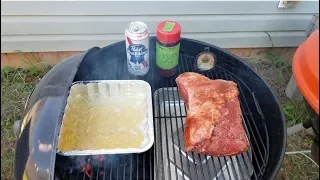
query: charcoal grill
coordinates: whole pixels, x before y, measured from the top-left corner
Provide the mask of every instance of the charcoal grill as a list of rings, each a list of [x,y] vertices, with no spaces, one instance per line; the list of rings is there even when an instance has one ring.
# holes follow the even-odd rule
[[[216,179],[273,179],[276,175],[283,160],[286,142],[286,126],[280,106],[271,89],[259,75],[250,68],[250,66],[237,57],[219,48],[212,45],[189,39],[181,38],[179,62],[176,75],[169,78],[162,77],[157,74],[155,64],[155,37],[150,37],[150,72],[145,76],[132,76],[127,69],[124,41],[102,48],[93,48],[84,53],[71,57],[58,64],[42,78],[30,97],[26,105],[24,117],[20,126],[16,148],[14,174],[15,179],[54,179],[58,180],[81,179],[191,179],[211,180]],[[73,156],[67,157],[61,156],[56,153],[57,140],[64,108],[70,86],[74,81],[89,80],[105,80],[138,79],[147,81],[152,86],[154,111],[155,143],[153,147],[145,153],[137,154],[108,155],[94,156]],[[184,104],[180,97],[176,88],[175,79],[179,74],[189,71],[198,72],[195,63],[195,58],[204,51],[209,51],[216,56],[216,64],[212,70],[199,72],[212,79],[220,79],[231,80],[237,83],[240,91],[240,101],[243,114],[243,123],[251,146],[248,151],[237,156],[216,158],[196,153],[185,153],[183,146],[183,128],[186,115]]]

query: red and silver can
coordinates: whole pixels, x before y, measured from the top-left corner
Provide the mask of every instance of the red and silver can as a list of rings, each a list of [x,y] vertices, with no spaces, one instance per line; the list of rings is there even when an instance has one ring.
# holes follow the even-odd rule
[[[149,66],[149,36],[148,29],[146,24],[142,22],[137,21],[135,22],[131,22],[127,27],[125,32],[126,46],[127,61],[128,69],[129,72],[134,75],[138,75],[142,76],[148,73],[150,67]]]

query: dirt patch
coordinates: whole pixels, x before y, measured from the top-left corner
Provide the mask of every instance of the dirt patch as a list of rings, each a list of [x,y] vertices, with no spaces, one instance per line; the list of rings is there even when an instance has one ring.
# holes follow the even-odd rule
[[[311,154],[309,153],[305,153],[305,155],[304,155],[300,153],[295,153],[297,154],[287,154],[285,157],[284,161],[276,179],[279,180],[314,180],[319,179],[319,167],[314,164],[311,160],[304,156],[306,155],[311,158]],[[306,150],[310,150],[312,141],[311,140],[313,137],[309,135],[304,131],[293,135],[289,136],[287,140],[287,147],[286,151],[289,152],[301,151]]]

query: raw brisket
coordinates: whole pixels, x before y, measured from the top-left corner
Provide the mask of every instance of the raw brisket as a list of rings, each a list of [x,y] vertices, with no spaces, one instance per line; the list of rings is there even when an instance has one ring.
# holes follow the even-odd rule
[[[213,156],[227,156],[236,155],[248,150],[248,141],[242,124],[240,104],[238,98],[239,92],[237,88],[237,84],[231,81],[227,81],[220,79],[212,80],[200,74],[189,72],[187,72],[180,75],[175,79],[178,86],[179,92],[185,103],[188,110],[186,120],[186,125],[184,133],[184,142],[186,151],[192,151],[202,153]]]

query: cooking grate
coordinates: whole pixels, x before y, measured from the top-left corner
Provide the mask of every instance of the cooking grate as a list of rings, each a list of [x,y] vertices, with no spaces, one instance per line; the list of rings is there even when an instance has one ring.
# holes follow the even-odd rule
[[[155,140],[155,145],[147,152],[140,154],[114,155],[103,155],[103,160],[90,156],[64,157],[57,155],[55,168],[56,175],[56,179],[160,179],[193,179],[260,179],[265,170],[269,150],[266,125],[255,121],[259,118],[259,122],[265,122],[259,104],[256,99],[254,94],[243,81],[239,79],[231,72],[226,69],[227,65],[223,67],[219,66],[219,61],[213,70],[200,73],[212,79],[220,79],[231,80],[237,83],[239,88],[240,93],[239,97],[243,116],[243,121],[247,131],[247,136],[250,143],[250,151],[241,154],[237,156],[229,157],[214,158],[196,153],[187,153],[183,152],[183,126],[186,116],[186,112],[184,104],[175,88],[176,87],[175,78],[180,74],[184,72],[196,71],[193,65],[194,57],[184,54],[180,54],[179,63],[176,76],[169,78],[165,78],[159,77],[155,71],[155,60],[151,50],[150,61],[150,71],[146,76],[140,77],[133,76],[128,73],[126,63],[106,63],[92,67],[87,67],[92,69],[89,74],[82,79],[76,79],[78,80],[119,79],[139,79],[147,81],[151,85],[154,96],[153,102],[154,106]],[[118,62],[125,62],[125,56],[120,59],[114,59]],[[90,170],[87,171],[83,164],[89,164]],[[106,73],[107,67],[113,73]]]
[[[155,155],[156,171],[155,169],[157,179],[234,179],[259,179],[263,173],[266,165],[268,147],[266,147],[267,142],[262,139],[260,133],[267,133],[264,126],[265,132],[259,131],[254,118],[264,118],[254,95],[246,85],[242,81],[238,79],[230,72],[220,66],[216,66],[214,70],[200,73],[212,79],[220,79],[231,80],[237,83],[240,91],[240,100],[243,116],[244,124],[251,147],[248,152],[243,153],[237,156],[229,157],[215,158],[208,156],[204,156],[197,153],[187,153],[183,151],[183,132],[186,114],[186,108],[175,87],[175,77],[161,81],[160,86],[157,86],[154,97],[154,101],[156,140]],[[193,65],[187,62],[192,62],[194,58],[189,56],[184,56],[184,61],[181,60],[181,73],[188,71],[196,71]],[[254,117],[249,107],[249,103],[254,103],[257,111],[260,113],[261,117]]]
[[[153,160],[153,152],[151,150],[141,154],[108,155],[92,156],[76,156],[64,157],[57,154],[57,161],[56,168],[58,168],[56,171],[57,179],[74,180],[72,179],[93,180],[104,180],[119,179],[123,180],[132,179],[132,180],[143,179],[148,180],[153,179]]]

